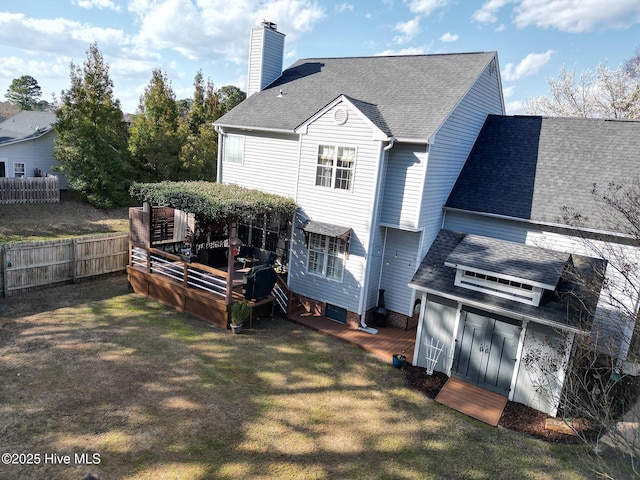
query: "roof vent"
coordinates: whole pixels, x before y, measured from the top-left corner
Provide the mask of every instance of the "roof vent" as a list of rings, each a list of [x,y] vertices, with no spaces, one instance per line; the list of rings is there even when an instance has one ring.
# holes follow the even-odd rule
[[[342,107],[335,109],[333,116],[334,121],[337,125],[341,125],[345,124],[348,119],[348,113],[346,109]]]

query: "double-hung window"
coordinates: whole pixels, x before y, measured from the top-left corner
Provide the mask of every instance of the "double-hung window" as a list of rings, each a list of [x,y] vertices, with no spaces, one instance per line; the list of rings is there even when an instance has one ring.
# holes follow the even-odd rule
[[[223,163],[243,164],[244,142],[244,136],[239,135],[225,134],[224,136],[222,157]]]
[[[337,281],[342,281],[343,277],[346,248],[346,243],[342,238],[331,237],[315,233],[309,233],[308,246],[308,271]]]
[[[14,163],[14,176],[17,177],[24,177],[25,175],[25,164],[23,163]]]
[[[320,186],[344,190],[350,190],[352,186],[353,174],[355,165],[356,149],[353,147],[349,147],[329,145],[319,145],[318,149],[316,175],[316,186]]]

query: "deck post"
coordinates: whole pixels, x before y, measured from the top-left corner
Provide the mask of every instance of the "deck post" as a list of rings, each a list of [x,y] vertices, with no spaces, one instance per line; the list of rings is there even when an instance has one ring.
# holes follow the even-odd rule
[[[237,232],[237,223],[235,221],[229,224],[228,253],[228,266],[227,270],[228,274],[227,278],[226,297],[227,306],[228,305],[232,304],[233,282],[235,274],[234,246],[238,243]]]

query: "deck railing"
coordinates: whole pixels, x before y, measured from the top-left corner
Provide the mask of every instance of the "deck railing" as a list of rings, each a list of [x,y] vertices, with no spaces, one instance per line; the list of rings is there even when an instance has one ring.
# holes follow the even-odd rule
[[[131,266],[143,268],[149,272],[167,277],[188,287],[206,291],[222,298],[226,296],[228,272],[212,268],[202,264],[184,262],[181,257],[155,249],[146,249],[142,247],[131,245]]]
[[[282,311],[283,315],[287,316],[291,309],[291,306],[293,294],[284,281],[279,277],[278,277],[271,294],[275,297],[275,305]]]
[[[60,203],[60,194],[58,177],[54,176],[47,176],[45,177],[0,177],[0,204],[33,203]]]

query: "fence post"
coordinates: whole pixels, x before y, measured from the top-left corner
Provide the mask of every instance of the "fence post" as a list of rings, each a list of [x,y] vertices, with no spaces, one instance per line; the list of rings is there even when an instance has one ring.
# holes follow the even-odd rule
[[[76,239],[73,239],[72,246],[72,278],[72,282],[76,284],[77,278],[77,250],[78,246],[77,241]]]
[[[0,245],[0,260],[2,263],[2,273],[3,271],[2,280],[2,289],[3,297],[6,298],[7,296],[7,290],[6,286],[7,276],[7,272],[8,268],[6,254],[6,249],[5,245]]]

